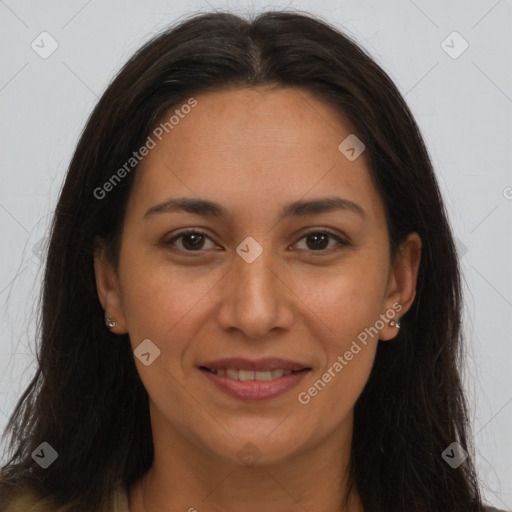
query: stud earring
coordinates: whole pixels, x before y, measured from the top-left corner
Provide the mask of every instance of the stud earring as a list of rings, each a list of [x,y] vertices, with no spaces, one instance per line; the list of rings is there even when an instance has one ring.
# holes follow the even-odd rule
[[[110,330],[114,328],[116,324],[113,318],[110,314],[106,314],[105,321],[105,323],[108,329]]]
[[[395,320],[397,321],[393,320],[390,322],[390,326],[393,326],[397,328],[398,329],[400,329],[401,326],[400,325],[399,319],[397,319]]]

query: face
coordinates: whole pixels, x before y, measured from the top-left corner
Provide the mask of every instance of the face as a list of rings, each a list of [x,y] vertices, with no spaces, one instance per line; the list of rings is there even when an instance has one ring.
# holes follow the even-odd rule
[[[283,462],[330,441],[342,442],[350,439],[353,407],[369,377],[377,345],[396,336],[398,330],[388,322],[401,308],[398,318],[406,312],[414,298],[420,243],[416,234],[410,235],[395,262],[390,262],[388,235],[383,204],[371,181],[365,153],[351,161],[337,147],[352,132],[335,111],[305,91],[260,88],[209,93],[195,97],[197,104],[159,141],[142,162],[127,207],[116,273],[100,250],[95,259],[98,291],[103,307],[116,320],[115,334],[129,333],[133,350],[147,354],[134,360],[149,397],[154,443],[188,443],[204,454],[237,462],[252,454],[267,463]],[[181,208],[170,200],[183,199],[216,202],[216,207],[199,203]],[[321,200],[338,198],[326,206]]]

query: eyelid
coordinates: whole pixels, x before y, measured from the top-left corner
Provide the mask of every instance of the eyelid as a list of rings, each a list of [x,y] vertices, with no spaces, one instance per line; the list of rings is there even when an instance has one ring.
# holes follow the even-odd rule
[[[347,246],[351,244],[347,237],[337,233],[328,228],[320,227],[307,228],[308,229],[300,234],[300,237],[294,242],[293,246],[309,235],[320,233],[328,235],[336,240],[340,246]],[[201,235],[213,241],[206,231],[205,231],[200,228],[186,228],[173,235],[171,238],[163,242],[165,246],[173,246],[173,242],[189,234],[196,234]],[[305,251],[313,254],[327,254],[337,249],[335,246],[328,249],[322,249],[317,251],[311,250]],[[200,249],[196,251],[177,249],[178,250],[185,253],[197,253],[199,254],[206,251]]]
[[[319,226],[319,227],[308,228],[307,231],[302,232],[296,242],[294,242],[294,245],[309,235],[320,233],[321,234],[326,234],[337,241],[339,246],[343,247],[350,245],[348,237],[342,235],[330,229]],[[327,249],[316,250],[306,250],[306,252],[312,255],[326,255],[330,254],[334,251],[339,250],[340,247],[335,246]]]
[[[187,228],[182,230],[175,234],[169,239],[165,238],[163,242],[164,246],[173,246],[173,242],[180,239],[182,237],[184,237],[189,234],[198,234],[208,238],[213,241],[206,231],[205,231],[200,228]],[[199,253],[204,252],[204,250],[190,251],[179,249],[179,251],[189,253]]]

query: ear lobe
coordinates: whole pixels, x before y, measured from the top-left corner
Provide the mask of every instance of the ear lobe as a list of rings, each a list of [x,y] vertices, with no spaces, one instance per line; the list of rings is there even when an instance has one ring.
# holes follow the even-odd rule
[[[105,312],[105,316],[109,315],[115,323],[115,327],[108,329],[116,334],[126,334],[126,323],[122,305],[122,300],[117,273],[107,254],[103,244],[98,244],[94,253],[94,265],[96,285],[99,300]]]
[[[410,308],[416,295],[416,289],[417,279],[421,258],[422,240],[416,232],[411,232],[403,243],[399,247],[390,277],[388,285],[388,295],[385,303],[386,311],[392,309],[396,312],[396,316],[390,320],[382,330],[379,337],[382,341],[392,339],[398,334],[398,327],[389,324],[392,321],[398,321]],[[401,307],[397,306],[398,303]]]

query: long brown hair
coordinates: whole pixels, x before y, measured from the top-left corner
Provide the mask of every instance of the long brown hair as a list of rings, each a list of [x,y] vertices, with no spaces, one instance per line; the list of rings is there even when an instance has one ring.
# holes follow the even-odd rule
[[[45,496],[51,496],[57,504],[75,503],[77,512],[98,510],[120,480],[127,487],[137,481],[152,465],[153,451],[147,393],[138,375],[128,337],[111,334],[105,329],[103,313],[96,291],[92,256],[97,238],[105,240],[115,263],[123,218],[136,169],[126,175],[103,200],[93,193],[142,146],[160,116],[193,95],[216,88],[273,85],[308,90],[345,117],[366,146],[371,176],[385,206],[392,254],[410,231],[417,231],[423,242],[415,302],[402,320],[402,328],[393,342],[379,344],[371,377],[356,404],[350,471],[366,510],[373,512],[474,512],[482,510],[477,481],[470,456],[457,470],[449,466],[440,455],[455,440],[469,452],[467,411],[459,374],[461,362],[461,282],[453,238],[434,172],[418,127],[397,88],[383,70],[354,41],[319,18],[292,12],[265,12],[251,19],[220,12],[192,16],[153,38],[128,61],[105,91],[87,122],[71,162],[55,212],[45,269],[37,372],[17,404],[3,436],[10,434],[10,459],[0,475],[0,497],[26,486]],[[58,451],[58,460],[44,470],[30,456],[44,440]]]

